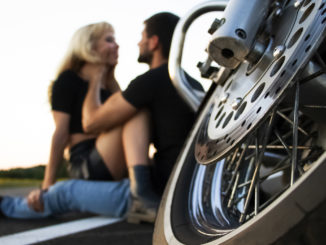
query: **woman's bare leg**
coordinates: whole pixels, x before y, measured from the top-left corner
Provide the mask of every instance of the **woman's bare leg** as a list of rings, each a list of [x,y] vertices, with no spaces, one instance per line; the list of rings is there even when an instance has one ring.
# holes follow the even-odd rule
[[[107,132],[100,134],[96,141],[96,148],[103,160],[110,172],[112,176],[115,180],[119,180],[127,176],[127,171],[122,142],[122,127],[117,127]]]
[[[96,147],[98,151],[110,172],[114,179],[117,180],[127,176],[127,167],[131,167],[137,165],[149,165],[148,153],[150,136],[149,113],[146,111],[141,111],[123,125],[123,128],[119,127],[113,129],[107,132],[100,134],[96,141]]]
[[[123,127],[122,133],[123,145],[127,167],[132,167],[138,165],[149,165],[149,157],[148,157],[150,138],[150,117],[148,111],[143,110],[138,113],[130,120],[126,123]]]

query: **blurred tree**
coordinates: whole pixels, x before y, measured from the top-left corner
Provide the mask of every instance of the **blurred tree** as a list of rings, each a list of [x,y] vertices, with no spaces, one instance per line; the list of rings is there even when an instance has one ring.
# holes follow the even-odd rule
[[[14,178],[35,179],[43,179],[45,169],[45,165],[39,165],[34,167],[28,168],[17,168],[6,170],[0,170],[0,178]],[[58,170],[57,175],[58,178],[68,178],[68,174],[67,170],[68,162],[67,160],[63,160],[63,162]]]

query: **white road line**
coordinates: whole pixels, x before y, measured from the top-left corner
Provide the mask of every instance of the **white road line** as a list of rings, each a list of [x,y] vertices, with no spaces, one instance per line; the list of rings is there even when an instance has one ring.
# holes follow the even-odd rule
[[[0,245],[20,245],[31,244],[44,241],[72,234],[79,232],[88,230],[115,223],[123,220],[119,218],[112,218],[100,216],[96,216],[98,217],[93,217],[75,221],[68,222],[56,225],[46,227],[32,230],[13,234],[0,237]]]

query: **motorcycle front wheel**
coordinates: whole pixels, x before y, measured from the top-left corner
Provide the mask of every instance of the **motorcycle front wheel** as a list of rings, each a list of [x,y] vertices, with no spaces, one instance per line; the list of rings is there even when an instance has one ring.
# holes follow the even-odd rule
[[[287,94],[286,98],[274,108],[259,126],[237,147],[224,158],[210,165],[203,165],[198,163],[195,157],[195,150],[198,132],[209,118],[215,94],[211,95],[198,118],[180,155],[165,191],[161,204],[155,226],[154,239],[154,244],[247,244],[271,244],[297,224],[308,214],[326,200],[326,192],[324,188],[326,184],[326,155],[323,141],[326,125],[308,117],[299,110],[295,111],[297,96],[293,95],[293,87]],[[291,118],[294,114],[298,123],[294,130]],[[297,135],[299,139],[294,143],[293,138]]]

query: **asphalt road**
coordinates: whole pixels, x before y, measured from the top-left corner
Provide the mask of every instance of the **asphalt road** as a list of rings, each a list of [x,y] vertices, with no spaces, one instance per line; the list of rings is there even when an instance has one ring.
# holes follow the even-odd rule
[[[99,245],[103,244],[126,245],[146,245],[152,244],[152,237],[154,226],[155,225],[146,223],[142,224],[130,224],[123,220],[122,221],[108,225],[93,229],[68,235],[61,237],[33,244],[70,245]],[[63,224],[74,221],[78,221],[94,217],[92,214],[69,213],[69,214],[62,215],[45,219],[35,220],[22,220],[10,219],[2,217],[0,219],[0,245],[13,245],[11,244],[4,244],[1,238],[7,237],[14,234],[19,235],[25,232],[33,231],[37,229],[52,227],[59,224]],[[35,188],[25,187],[27,188],[10,188],[8,189],[0,188],[0,195],[12,195],[19,196],[27,194],[30,190]],[[20,244],[27,244],[23,242]]]
[[[141,225],[131,224],[123,221],[117,223],[90,230],[77,233],[37,243],[32,243],[34,244],[69,245],[88,245],[92,244],[97,245],[107,244],[126,245],[146,245],[152,244],[153,224],[139,224]],[[9,219],[0,219],[0,245],[12,245],[10,244],[5,244],[1,243],[1,236],[20,233],[21,232],[28,231],[40,228],[49,227],[56,224],[61,224],[73,220],[87,218],[87,215],[70,214],[70,215],[63,216],[51,219],[22,221]]]
[[[125,245],[146,245],[152,244],[152,237],[154,226],[153,224],[130,224],[123,220],[119,222],[97,228],[60,237],[32,244],[71,245],[100,245],[104,244]],[[326,201],[319,207],[285,235],[272,245],[326,245]],[[11,244],[2,242],[1,237],[16,234],[41,228],[52,227],[56,225],[68,223],[74,221],[88,219],[96,216],[89,214],[72,213],[46,219],[36,220],[17,220],[0,217],[0,245],[13,245]],[[7,190],[6,191],[12,194],[20,195],[28,192],[31,188],[23,188],[25,189]],[[5,189],[0,189],[0,195],[5,194]],[[27,244],[23,242],[17,244]]]

